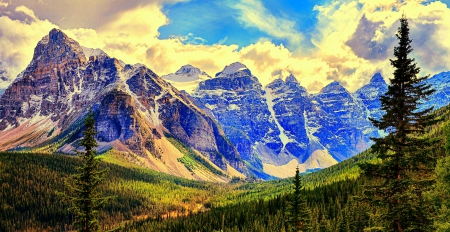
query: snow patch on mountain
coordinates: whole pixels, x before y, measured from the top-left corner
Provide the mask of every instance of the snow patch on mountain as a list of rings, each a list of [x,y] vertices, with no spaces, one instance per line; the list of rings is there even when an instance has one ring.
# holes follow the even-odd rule
[[[83,52],[87,57],[88,58],[92,56],[107,56],[107,55],[103,50],[96,48],[97,49],[84,47],[82,45]]]
[[[239,62],[235,62],[225,67],[220,73],[216,74],[216,77],[221,76],[223,76],[236,73],[240,71],[247,70],[249,69],[243,64]]]
[[[265,91],[265,93],[263,96],[265,97],[268,108],[271,114],[271,116],[280,132],[279,137],[282,143],[283,143],[283,147],[282,150],[284,150],[286,146],[287,143],[291,142],[295,142],[296,141],[292,139],[286,134],[284,129],[280,124],[276,118],[276,114],[274,110],[274,101],[273,103],[274,97],[270,91]]]

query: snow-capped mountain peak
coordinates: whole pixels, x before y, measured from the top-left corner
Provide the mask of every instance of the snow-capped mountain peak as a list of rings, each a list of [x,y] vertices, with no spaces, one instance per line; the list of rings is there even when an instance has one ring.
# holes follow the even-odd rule
[[[193,66],[189,64],[183,66],[178,70],[177,70],[175,74],[179,75],[183,75],[183,74],[187,76],[191,76],[200,74],[205,72],[201,72],[200,69]]]
[[[246,71],[248,75],[251,75],[251,73],[249,69],[243,64],[239,62],[236,62],[226,66],[222,71],[216,74],[216,77],[225,76],[231,75],[242,71]]]
[[[199,82],[210,79],[212,77],[205,72],[200,70],[200,69],[189,64],[183,66],[178,70],[174,73],[168,74],[161,77],[170,83],[177,88],[177,89],[187,91],[185,92],[192,93],[198,86]]]
[[[202,71],[198,68],[189,64],[183,66],[178,70],[174,73],[170,74],[168,74],[161,77],[167,80],[167,81],[174,82],[188,82],[205,80],[211,78],[208,74]]]

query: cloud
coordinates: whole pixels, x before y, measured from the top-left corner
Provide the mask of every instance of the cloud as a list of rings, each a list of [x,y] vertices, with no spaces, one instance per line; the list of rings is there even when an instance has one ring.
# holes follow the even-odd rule
[[[26,20],[32,19],[29,21],[33,21],[33,22],[38,20],[38,18],[37,18],[32,10],[22,5],[22,6],[17,7],[15,10],[16,12],[21,13],[22,13],[30,19],[28,19]]]
[[[322,58],[332,67],[337,69],[336,75],[331,78],[345,83],[346,87],[352,90],[359,88],[362,84],[367,83],[371,75],[375,72],[381,72],[383,76],[391,78],[393,70],[388,59],[393,58],[393,49],[398,43],[395,34],[399,25],[399,19],[404,12],[410,25],[410,36],[413,40],[412,46],[414,50],[411,54],[422,68],[421,75],[432,74],[449,70],[450,46],[450,41],[445,39],[445,33],[450,33],[450,9],[444,4],[438,1],[424,4],[419,0],[406,1],[386,0],[378,1],[361,0],[357,1],[334,1],[328,5],[316,6],[315,9],[318,13],[318,23],[313,38],[313,43],[318,49],[313,56]]]
[[[243,47],[222,44],[206,45],[202,43],[202,38],[190,34],[163,39],[159,38],[159,28],[170,23],[170,19],[162,11],[162,1],[155,1],[145,4],[137,4],[110,15],[99,24],[89,27],[75,27],[63,30],[71,37],[79,41],[82,46],[101,49],[111,56],[131,64],[143,63],[160,75],[172,73],[184,64],[192,64],[213,76],[227,65],[236,61],[244,63],[260,81],[264,85],[279,77],[284,77],[291,73],[311,92],[318,92],[324,86],[334,80],[339,80],[349,91],[354,91],[368,82],[375,72],[380,72],[387,78],[391,77],[392,68],[388,59],[393,57],[393,48],[398,44],[395,34],[399,25],[398,19],[404,11],[410,24],[414,50],[412,54],[422,69],[422,75],[450,70],[450,40],[445,39],[450,33],[450,9],[439,1],[423,4],[419,1],[406,1],[402,3],[396,0],[381,0],[335,1],[314,8],[317,13],[317,25],[311,36],[315,48],[305,53],[289,50],[287,46],[274,44],[270,38],[280,38],[292,43],[300,43],[304,38],[302,33],[296,31],[294,22],[287,19],[273,16],[258,0],[241,0],[233,8],[239,10],[236,16],[244,26],[256,28],[267,33],[267,38],[260,38],[258,42]],[[2,67],[13,77],[23,70],[32,58],[34,46],[51,29],[59,26],[47,20],[44,20],[29,6],[11,8],[7,3],[0,18],[0,47],[8,49],[0,49],[0,60]],[[73,21],[68,14],[64,21]],[[109,10],[97,10],[96,14]]]
[[[58,25],[58,27],[65,29],[82,28],[88,28],[97,29],[110,22],[115,20],[117,16],[125,12],[140,6],[153,5],[173,4],[179,2],[185,2],[190,0],[136,0],[132,1],[122,0],[97,0],[93,1],[89,0],[64,1],[58,0],[40,0],[39,2],[27,0],[10,0],[8,4],[9,10],[14,9],[19,6],[24,5],[31,9],[38,18],[42,19],[46,19]]]
[[[333,74],[336,70],[332,68],[320,58],[300,57],[294,54],[282,45],[275,45],[267,40],[241,49],[239,52],[240,58],[259,79],[262,84],[265,85],[277,78],[288,76],[290,73],[294,74],[303,86],[307,87],[309,91],[316,92],[322,87],[329,82],[328,77]]]
[[[32,58],[34,49],[38,42],[53,28],[58,27],[47,20],[40,20],[36,18],[32,11],[25,7],[16,7],[14,12],[17,12],[26,14],[34,20],[24,19],[24,21],[14,20],[4,15],[0,16],[0,48],[0,61],[2,64],[2,68],[6,70],[9,75],[9,78],[13,79],[28,65]],[[6,87],[10,82],[1,81],[0,88]]]
[[[193,33],[188,33],[187,35],[183,36],[177,36],[173,35],[169,36],[170,39],[174,39],[178,40],[183,43],[186,44],[190,44],[197,45],[204,44],[208,41],[207,40],[200,37],[195,37]],[[219,44],[221,44],[220,41]]]
[[[277,17],[272,14],[265,8],[260,0],[241,0],[237,2],[233,1],[229,6],[238,10],[237,18],[241,24],[242,24],[246,27],[252,27],[256,28],[265,33],[275,38],[282,39],[286,39],[290,47],[299,48],[304,37],[303,34],[296,30],[296,22],[285,18]]]
[[[220,44],[220,45],[225,43],[228,39],[228,36],[225,36],[223,39],[219,40],[218,44]]]

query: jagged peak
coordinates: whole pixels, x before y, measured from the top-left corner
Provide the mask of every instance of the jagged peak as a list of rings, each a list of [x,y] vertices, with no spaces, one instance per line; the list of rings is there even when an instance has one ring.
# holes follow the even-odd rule
[[[299,83],[295,76],[291,73],[287,78],[286,76],[285,82],[292,82]]]
[[[320,92],[321,93],[327,93],[333,91],[339,91],[339,92],[343,91],[347,91],[338,81],[334,80],[334,81],[330,83],[323,88],[322,89]]]
[[[73,39],[69,37],[63,32],[59,29],[54,28],[50,31],[48,35],[44,36],[39,42],[34,51],[33,61],[41,60],[46,63],[51,60],[56,61],[61,61],[61,58],[64,57],[63,59],[78,59],[81,61],[86,61],[86,58],[84,54],[83,49],[78,42]]]
[[[273,88],[283,85],[285,83],[282,78],[277,78],[271,82],[267,85],[265,86],[268,88]]]
[[[371,78],[370,83],[382,83],[386,84],[385,80],[384,79],[381,75],[380,73],[375,73],[373,77]]]
[[[59,29],[55,28],[53,28],[49,33],[50,42],[51,41],[55,42],[63,40],[68,38],[68,36]]]
[[[226,66],[222,71],[216,74],[216,77],[223,75],[228,75],[236,73],[240,71],[247,70],[250,74],[251,76],[250,70],[243,64],[239,62],[235,62],[231,64]]]

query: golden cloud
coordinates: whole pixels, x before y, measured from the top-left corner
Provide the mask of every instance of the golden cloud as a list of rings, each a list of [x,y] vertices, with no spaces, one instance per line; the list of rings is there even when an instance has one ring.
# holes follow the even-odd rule
[[[228,64],[237,61],[244,63],[260,81],[264,85],[279,77],[284,77],[291,73],[311,92],[317,92],[325,85],[336,79],[352,92],[368,82],[375,72],[381,72],[387,79],[393,71],[387,58],[392,57],[393,49],[397,42],[395,36],[401,14],[405,12],[409,20],[413,42],[414,54],[425,75],[450,70],[450,40],[445,39],[450,32],[450,9],[442,2],[433,2],[425,5],[418,1],[408,1],[403,3],[393,0],[374,1],[366,0],[334,2],[327,5],[314,7],[318,14],[317,26],[312,36],[312,42],[316,47],[306,53],[295,52],[282,45],[277,45],[262,37],[257,43],[240,48],[236,45],[204,45],[186,44],[179,38],[159,39],[158,28],[171,22],[161,10],[161,4],[142,4],[117,14],[112,20],[97,29],[81,28],[63,30],[70,36],[78,40],[82,46],[102,49],[112,57],[116,57],[130,64],[143,63],[160,75],[173,73],[183,65],[190,63],[213,76]],[[46,20],[41,20],[29,9],[25,7],[16,10],[36,20],[29,22],[12,20],[7,16],[0,16],[0,46],[5,49],[0,50],[0,60],[9,73],[15,76],[26,67],[32,56],[34,45],[56,25]],[[252,25],[268,31],[272,30],[275,18],[262,21],[256,11],[244,17],[250,17]],[[293,26],[287,22],[286,28],[280,27],[286,37],[297,35],[302,38],[302,34],[295,31]],[[248,10],[249,6],[258,6],[257,1],[245,0],[240,7],[244,10]]]

